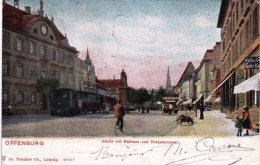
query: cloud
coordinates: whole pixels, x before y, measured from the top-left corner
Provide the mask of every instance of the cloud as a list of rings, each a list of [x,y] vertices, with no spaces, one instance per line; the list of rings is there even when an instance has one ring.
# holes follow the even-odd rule
[[[95,23],[92,23],[88,22],[83,24],[79,27],[79,29],[80,31],[86,33],[97,34],[101,32],[101,27],[99,26]]]
[[[165,23],[166,22],[162,19],[158,17],[148,16],[146,16],[140,20],[140,24],[141,23],[145,25],[154,26],[163,26]]]
[[[116,39],[124,41],[140,42],[145,43],[152,43],[156,41],[156,33],[153,32],[147,28],[135,26],[125,26],[115,25],[113,30],[113,35],[115,38]]]
[[[195,16],[194,22],[195,20],[195,25],[199,26],[200,27],[205,27],[216,26],[216,23],[211,21],[210,19],[204,16],[197,16],[196,18]]]

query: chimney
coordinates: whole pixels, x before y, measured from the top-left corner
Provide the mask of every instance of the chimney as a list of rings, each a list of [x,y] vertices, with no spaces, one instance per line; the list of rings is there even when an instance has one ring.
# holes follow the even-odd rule
[[[25,6],[25,12],[29,14],[31,14],[31,7],[29,6]]]

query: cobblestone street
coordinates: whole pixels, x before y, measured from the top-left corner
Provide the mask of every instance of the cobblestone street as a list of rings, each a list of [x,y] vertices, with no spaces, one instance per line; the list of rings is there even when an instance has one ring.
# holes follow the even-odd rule
[[[109,114],[90,114],[72,117],[60,117],[47,115],[29,116],[19,116],[3,117],[3,137],[91,137],[104,137],[108,136],[111,137],[115,136],[114,131],[114,125],[116,120],[113,116],[112,112]],[[236,129],[234,126],[234,122],[229,119],[226,119],[224,114],[223,114],[218,111],[204,111],[204,120],[199,120],[199,117],[195,117],[194,111],[187,113],[192,116],[194,120],[194,125],[192,126],[186,122],[182,123],[182,125],[178,125],[176,121],[176,116],[172,115],[164,114],[160,111],[150,111],[150,114],[141,114],[138,112],[132,112],[126,115],[124,119],[126,124],[126,130],[124,134],[120,134],[119,136],[148,137],[183,136],[194,137],[198,136],[203,137],[209,136],[218,137],[236,136]],[[256,135],[258,134],[250,130],[250,135]],[[185,114],[185,111],[179,111],[178,115]]]

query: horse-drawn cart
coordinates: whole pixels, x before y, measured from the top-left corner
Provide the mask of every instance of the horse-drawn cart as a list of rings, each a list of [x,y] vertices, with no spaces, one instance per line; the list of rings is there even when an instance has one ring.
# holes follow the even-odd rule
[[[180,116],[176,117],[177,124],[183,125],[182,124],[182,122],[188,122],[188,125],[190,122],[192,126],[194,122],[192,117],[188,115],[178,115]]]
[[[164,114],[168,113],[169,115],[173,114],[171,113],[174,112],[174,114],[178,113],[178,109],[176,103],[177,102],[179,98],[177,97],[163,97],[161,104],[161,106],[163,113]]]

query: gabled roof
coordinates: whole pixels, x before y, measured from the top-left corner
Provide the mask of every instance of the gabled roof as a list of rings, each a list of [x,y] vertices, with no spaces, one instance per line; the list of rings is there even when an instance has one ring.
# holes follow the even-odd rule
[[[114,79],[112,80],[100,80],[104,85],[106,87],[116,87],[121,86],[121,79]]]
[[[24,31],[27,24],[31,22],[34,18],[37,18],[41,17],[37,14],[30,14],[24,11],[6,3],[3,3],[3,25],[6,25],[12,28],[17,30]],[[57,28],[58,35],[61,40],[67,39],[66,38]]]
[[[195,69],[192,62],[188,62],[188,63],[180,78],[178,82],[175,86],[175,87],[179,86],[179,85],[182,81],[183,77],[190,65],[192,65],[192,66],[194,69],[195,71]]]

